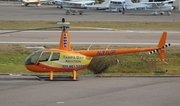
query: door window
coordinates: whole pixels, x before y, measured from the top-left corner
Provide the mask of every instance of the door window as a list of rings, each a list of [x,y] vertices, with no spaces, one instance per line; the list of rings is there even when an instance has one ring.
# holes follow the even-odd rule
[[[39,61],[40,62],[48,61],[48,60],[50,56],[51,52],[43,52],[43,53],[40,58]]]
[[[55,61],[59,60],[60,54],[61,53],[55,52],[52,54],[51,60],[49,61]]]

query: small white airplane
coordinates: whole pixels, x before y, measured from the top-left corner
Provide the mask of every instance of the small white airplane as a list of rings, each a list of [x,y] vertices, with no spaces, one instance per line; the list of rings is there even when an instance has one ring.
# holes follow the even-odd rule
[[[119,11],[120,12],[122,10],[123,2],[125,2],[125,0],[106,0],[102,3],[100,4],[90,5],[92,6],[87,6],[87,9],[91,9],[96,10],[101,9],[105,9],[106,12],[112,11],[113,12],[118,12]]]
[[[28,6],[30,4],[34,4],[38,7],[42,5],[41,4],[50,2],[50,0],[21,0],[21,6]]]
[[[95,4],[95,0],[69,0],[71,1],[63,0],[55,0],[55,4],[58,6],[56,7],[61,9],[62,8],[83,8],[81,9],[86,8],[87,5],[94,5]]]
[[[141,2],[137,3],[132,3],[132,1],[130,0],[126,0],[126,9],[142,9],[150,11],[155,11],[151,13],[154,15],[157,15],[159,11],[161,15],[163,15],[165,10],[169,16],[170,14],[171,16],[171,12],[170,12],[173,8],[172,4],[167,4],[170,2],[176,1],[174,0],[168,0],[160,2],[149,2],[149,0],[142,0]]]
[[[84,12],[88,5],[94,5],[95,4],[95,0],[73,0],[69,1],[63,0],[65,1],[61,0],[56,0],[55,3],[57,5],[57,9],[58,8],[66,10],[66,15],[71,14],[73,15],[78,14],[82,15],[83,11]]]

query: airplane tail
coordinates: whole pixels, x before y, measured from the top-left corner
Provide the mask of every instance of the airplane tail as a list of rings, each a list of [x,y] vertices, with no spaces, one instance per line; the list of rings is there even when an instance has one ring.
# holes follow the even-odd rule
[[[159,48],[148,53],[151,54],[158,52],[158,54],[161,60],[166,63],[165,61],[166,59],[165,52],[165,48],[169,46],[171,46],[171,44],[166,44],[166,42],[167,32],[163,32],[161,38],[157,47]]]

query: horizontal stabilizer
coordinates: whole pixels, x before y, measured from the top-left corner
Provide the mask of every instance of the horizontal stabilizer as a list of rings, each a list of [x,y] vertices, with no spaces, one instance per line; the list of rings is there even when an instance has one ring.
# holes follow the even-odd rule
[[[172,45],[169,43],[163,46],[163,47],[149,52],[149,54],[151,54],[156,53],[161,51],[161,49],[166,48]]]

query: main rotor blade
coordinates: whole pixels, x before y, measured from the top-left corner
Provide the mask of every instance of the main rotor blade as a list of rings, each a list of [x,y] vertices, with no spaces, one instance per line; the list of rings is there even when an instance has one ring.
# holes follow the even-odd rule
[[[0,35],[5,34],[14,33],[26,31],[33,30],[40,30],[47,29],[56,28],[60,28],[58,27],[44,27],[46,28],[41,28],[29,29],[18,30],[6,32],[0,33]]]

